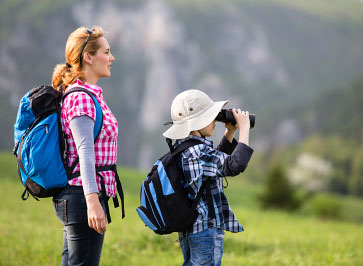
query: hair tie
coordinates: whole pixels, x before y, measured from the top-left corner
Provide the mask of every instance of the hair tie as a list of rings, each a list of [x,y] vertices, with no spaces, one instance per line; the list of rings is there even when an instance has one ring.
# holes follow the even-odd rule
[[[73,67],[68,63],[66,63],[66,66],[69,68]]]

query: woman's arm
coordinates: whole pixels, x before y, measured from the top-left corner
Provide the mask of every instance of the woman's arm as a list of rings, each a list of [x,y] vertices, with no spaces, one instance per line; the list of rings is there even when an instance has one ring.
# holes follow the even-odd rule
[[[94,124],[94,120],[86,115],[83,115],[78,117],[74,117],[70,122],[70,129],[71,129],[73,138],[75,142],[79,158],[81,178],[87,205],[88,221],[90,227],[94,229],[101,234],[106,231],[106,221],[104,211],[98,199],[98,189],[96,181],[95,161],[94,144],[94,136],[93,132]]]
[[[73,138],[75,142],[80,163],[80,171],[84,193],[86,195],[93,193],[97,193],[98,191],[96,180],[95,162],[94,143],[93,129],[94,125],[94,121],[89,117],[85,115],[73,118],[70,122],[70,130],[71,128]]]

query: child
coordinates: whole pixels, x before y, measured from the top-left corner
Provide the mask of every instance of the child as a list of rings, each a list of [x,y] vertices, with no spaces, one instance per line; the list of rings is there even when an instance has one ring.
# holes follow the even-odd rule
[[[192,226],[179,233],[179,240],[184,259],[183,265],[220,265],[223,252],[224,231],[239,232],[244,231],[231,209],[223,190],[223,177],[237,175],[245,170],[253,152],[249,145],[249,132],[250,128],[249,113],[238,109],[232,109],[236,122],[235,126],[229,123],[225,125],[226,131],[218,147],[214,150],[212,141],[205,138],[213,135],[216,117],[227,101],[214,102],[204,93],[198,90],[187,90],[176,96],[172,103],[171,110],[171,115],[173,122],[173,126],[163,133],[165,137],[176,140],[175,146],[190,138],[197,139],[203,143],[186,149],[181,155],[180,162],[184,175],[183,184],[190,198],[194,199],[206,178],[211,177],[210,187],[212,194],[214,211],[209,209],[206,194],[204,193],[197,207],[198,215]],[[237,142],[233,137],[238,127],[239,131],[239,141]],[[215,213],[215,218],[209,218],[211,211]]]

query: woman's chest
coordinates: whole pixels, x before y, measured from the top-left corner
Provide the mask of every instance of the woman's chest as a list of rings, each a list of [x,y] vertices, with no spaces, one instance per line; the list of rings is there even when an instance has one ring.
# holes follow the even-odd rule
[[[100,101],[102,102],[100,103],[103,115],[103,126],[100,135],[100,137],[111,138],[117,138],[118,134],[118,123],[114,115],[110,109],[104,101]]]

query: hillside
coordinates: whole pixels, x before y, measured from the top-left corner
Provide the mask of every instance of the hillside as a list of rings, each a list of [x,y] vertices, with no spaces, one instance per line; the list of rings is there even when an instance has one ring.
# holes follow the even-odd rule
[[[363,3],[356,1],[289,1],[285,0],[241,1],[182,1],[178,0],[162,1],[110,1],[61,1],[43,0],[34,2],[3,0],[0,12],[0,111],[1,134],[0,149],[10,149],[12,145],[12,124],[15,119],[17,102],[27,89],[43,83],[49,83],[53,67],[60,62],[64,62],[64,46],[68,34],[79,25],[100,25],[106,29],[112,51],[116,58],[110,79],[101,81],[106,99],[119,122],[119,163],[135,167],[147,168],[166,148],[160,133],[165,129],[162,124],[169,119],[170,102],[179,91],[192,88],[205,90],[214,99],[231,99],[230,107],[239,106],[257,114],[256,124],[251,140],[258,150],[263,151],[269,148],[299,141],[306,136],[298,130],[304,123],[299,116],[291,116],[299,106],[309,106],[317,96],[343,89],[360,75],[363,71]],[[335,124],[321,127],[318,123],[314,130],[335,132]],[[345,129],[352,132],[355,125],[347,124]]]
[[[342,90],[336,89],[319,97],[314,101],[315,109],[315,125],[319,124],[321,126],[314,126],[319,129],[325,134],[329,134],[333,132],[345,138],[360,140],[363,141],[363,121],[362,117],[363,111],[363,77]]]

